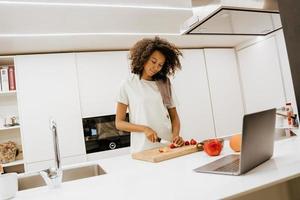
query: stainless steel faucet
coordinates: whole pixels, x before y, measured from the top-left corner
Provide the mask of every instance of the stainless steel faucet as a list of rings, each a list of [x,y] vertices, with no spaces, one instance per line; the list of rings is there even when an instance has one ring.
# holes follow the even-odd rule
[[[40,172],[41,175],[45,181],[48,186],[53,188],[58,187],[59,187],[62,181],[62,171],[60,155],[58,139],[57,130],[57,125],[54,119],[50,119],[50,129],[52,133],[53,139],[54,148],[55,158],[55,166]]]

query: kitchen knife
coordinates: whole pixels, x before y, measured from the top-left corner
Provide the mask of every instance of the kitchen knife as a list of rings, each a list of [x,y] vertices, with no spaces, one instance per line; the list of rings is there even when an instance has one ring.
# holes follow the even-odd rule
[[[158,137],[156,141],[162,144],[165,144],[168,145],[172,143],[169,141]]]

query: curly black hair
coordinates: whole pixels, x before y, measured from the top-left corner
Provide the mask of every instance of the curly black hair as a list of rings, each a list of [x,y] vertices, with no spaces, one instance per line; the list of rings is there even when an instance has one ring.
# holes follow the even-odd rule
[[[182,54],[180,50],[173,44],[169,43],[167,40],[159,38],[157,35],[155,38],[145,38],[137,42],[130,50],[129,58],[131,61],[131,73],[137,74],[141,77],[144,69],[144,65],[148,60],[153,52],[157,50],[164,55],[166,59],[164,64],[162,68],[158,73],[153,76],[153,80],[161,80],[165,81],[169,75],[174,75],[176,70],[181,69],[181,64],[179,58]]]

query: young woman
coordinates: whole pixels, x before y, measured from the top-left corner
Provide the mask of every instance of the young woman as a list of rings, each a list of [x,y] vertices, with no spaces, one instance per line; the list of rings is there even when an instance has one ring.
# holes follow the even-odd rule
[[[118,97],[116,113],[116,125],[117,129],[131,132],[131,153],[136,152],[152,148],[162,146],[157,141],[158,137],[169,141],[181,146],[185,143],[179,134],[180,128],[180,122],[175,103],[176,99],[168,76],[173,75],[177,69],[181,69],[179,58],[182,54],[174,45],[165,40],[156,37],[152,39],[143,39],[137,42],[130,50],[131,70],[132,74],[127,80],[122,83]],[[129,111],[129,122],[125,121],[127,107]]]

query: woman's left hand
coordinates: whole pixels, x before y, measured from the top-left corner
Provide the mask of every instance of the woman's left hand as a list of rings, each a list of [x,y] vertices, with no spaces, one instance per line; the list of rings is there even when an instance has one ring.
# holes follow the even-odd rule
[[[173,136],[172,142],[175,144],[179,146],[183,146],[184,144],[184,140],[182,138],[182,136],[181,138],[178,134],[177,136]]]

